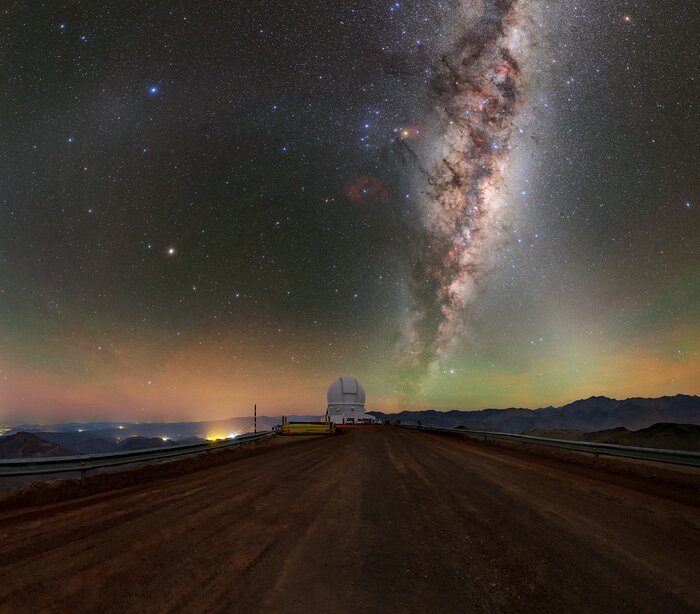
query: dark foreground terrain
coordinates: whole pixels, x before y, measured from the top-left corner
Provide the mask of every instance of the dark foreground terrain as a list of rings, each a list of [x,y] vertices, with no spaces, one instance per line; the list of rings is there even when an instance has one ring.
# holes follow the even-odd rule
[[[0,511],[0,611],[5,612],[216,612],[686,612],[697,611],[700,599],[700,476],[689,469],[679,473],[680,485],[655,481],[653,465],[648,477],[609,471],[511,448],[389,427],[371,427],[339,436],[280,445],[272,443],[264,453],[233,457],[231,462],[92,496]]]

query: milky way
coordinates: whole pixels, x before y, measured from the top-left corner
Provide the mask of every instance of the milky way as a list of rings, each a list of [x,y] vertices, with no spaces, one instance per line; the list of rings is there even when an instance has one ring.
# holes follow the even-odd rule
[[[254,2],[115,2],[108,0],[33,3],[7,0],[0,25],[1,95],[0,136],[0,423],[76,417],[143,420],[247,416],[254,404],[269,415],[322,412],[329,381],[353,373],[367,389],[370,409],[437,408],[562,404],[588,395],[645,396],[700,392],[700,176],[697,172],[697,28],[693,3],[643,0],[347,0],[286,3]]]
[[[430,95],[438,115],[432,120],[437,126],[434,146],[411,156],[420,171],[424,187],[423,235],[413,278],[413,293],[418,310],[409,333],[410,354],[412,362],[435,371],[453,346],[460,343],[467,310],[488,267],[489,253],[498,240],[506,220],[503,215],[501,197],[507,169],[510,136],[521,105],[519,64],[510,47],[509,35],[516,3],[510,1],[486,2],[477,13],[468,16],[464,31],[433,67]]]

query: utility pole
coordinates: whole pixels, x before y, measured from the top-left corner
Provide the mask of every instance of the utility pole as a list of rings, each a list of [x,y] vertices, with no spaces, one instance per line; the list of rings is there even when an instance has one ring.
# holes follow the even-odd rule
[[[257,433],[257,406],[258,405],[254,404],[254,433]]]

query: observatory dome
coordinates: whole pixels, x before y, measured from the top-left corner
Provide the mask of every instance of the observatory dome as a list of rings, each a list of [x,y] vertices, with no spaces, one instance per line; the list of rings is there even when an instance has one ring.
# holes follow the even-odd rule
[[[356,378],[349,376],[342,376],[333,382],[329,388],[327,394],[328,406],[343,405],[352,405],[360,407],[364,407],[365,401],[365,391]]]

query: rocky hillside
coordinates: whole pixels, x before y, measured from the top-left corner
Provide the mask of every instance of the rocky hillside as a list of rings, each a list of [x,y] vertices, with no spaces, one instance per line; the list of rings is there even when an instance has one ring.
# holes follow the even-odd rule
[[[700,426],[696,425],[667,423],[658,423],[649,427],[635,431],[631,431],[623,427],[595,432],[586,432],[560,429],[556,430],[535,430],[526,434],[543,437],[632,446],[690,451],[700,452]]]
[[[31,433],[19,432],[12,435],[0,438],[0,458],[12,459],[21,458],[32,458],[70,455],[71,453],[60,446],[49,442]]]

